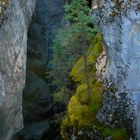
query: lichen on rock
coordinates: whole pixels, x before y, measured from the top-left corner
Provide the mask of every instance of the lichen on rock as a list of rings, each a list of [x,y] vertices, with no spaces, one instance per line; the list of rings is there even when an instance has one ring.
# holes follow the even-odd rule
[[[116,17],[119,17],[127,15],[129,12],[129,11],[133,9],[136,13],[139,13],[139,2],[140,4],[139,0],[98,0],[96,3],[95,1],[93,6],[97,5],[96,6],[96,8],[93,7],[92,14],[93,12],[95,16],[96,14],[96,21],[97,21],[101,24],[106,24],[108,22],[112,22],[116,20]]]
[[[139,105],[139,101],[135,98],[139,93],[140,87],[139,80],[140,82],[139,58],[140,46],[139,41],[140,25],[140,21],[139,0],[119,0],[121,1],[113,0],[103,0],[99,1],[97,9],[93,9],[92,15],[96,20],[96,21],[100,26],[101,30],[100,30],[103,36],[104,43],[106,47],[107,53],[107,62],[104,74],[101,79],[104,79],[104,84],[107,89],[109,85],[112,82],[115,88],[117,90],[113,92],[107,91],[105,95],[102,102],[103,104],[98,117],[99,121],[107,122],[108,124],[115,125],[115,121],[108,122],[111,118],[115,118],[116,113],[112,113],[110,118],[108,113],[114,110],[114,106],[119,112],[120,116],[120,120],[124,118],[124,122],[125,128],[132,128],[127,132],[132,134],[129,138],[133,137],[136,129],[135,124],[135,117],[139,119],[139,113],[135,113],[135,103]],[[128,121],[132,123],[127,123]],[[102,110],[106,110],[105,112]]]

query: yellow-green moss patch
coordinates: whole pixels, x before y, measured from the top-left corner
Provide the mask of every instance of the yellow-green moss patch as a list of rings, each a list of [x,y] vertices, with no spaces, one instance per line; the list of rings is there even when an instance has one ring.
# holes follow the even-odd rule
[[[90,130],[94,127],[100,133],[103,138],[111,136],[113,140],[122,140],[127,139],[127,133],[125,129],[123,128],[117,128],[113,129],[103,125],[96,120],[96,114],[99,109],[100,109],[101,105],[101,95],[103,91],[103,85],[99,82],[97,81],[96,76],[96,62],[97,58],[100,54],[102,51],[102,38],[100,34],[97,34],[95,38],[91,41],[90,47],[87,52],[88,73],[89,81],[90,93],[91,91],[90,97],[90,101],[87,92],[87,85],[85,77],[84,66],[84,61],[83,57],[79,58],[79,59],[75,64],[72,69],[70,75],[71,76],[73,81],[77,84],[77,88],[74,94],[71,98],[68,104],[67,114],[65,116],[62,121],[61,128],[61,134],[64,140],[69,140],[69,138],[68,134],[74,129],[80,130],[81,129]]]

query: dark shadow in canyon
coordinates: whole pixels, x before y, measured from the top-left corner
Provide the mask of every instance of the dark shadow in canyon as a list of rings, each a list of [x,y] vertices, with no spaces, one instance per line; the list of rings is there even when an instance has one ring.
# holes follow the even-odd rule
[[[47,84],[49,84],[46,78],[46,70],[50,69],[49,62],[51,58],[53,42],[54,42],[55,36],[58,30],[62,24],[62,20],[64,12],[64,7],[63,9],[64,1],[62,0],[37,0],[36,5],[35,11],[32,18],[28,32],[28,37],[27,60],[26,81],[26,85],[23,94],[23,109],[24,127],[22,131],[18,133],[15,139],[18,140],[46,140],[61,139],[59,136],[59,126],[53,122],[53,117],[58,114],[65,110],[65,105],[53,103],[52,92],[52,88]]]
[[[23,94],[23,109],[24,127],[21,132],[20,132],[15,136],[14,140],[61,140],[59,129],[59,123],[56,123],[55,119],[60,117],[65,109],[65,105],[61,104],[57,104],[53,102],[52,94],[54,90],[49,86],[49,82],[46,78],[46,71],[51,70],[49,63],[51,59],[52,51],[52,47],[54,42],[55,36],[59,28],[63,26],[62,19],[64,15],[64,9],[63,7],[66,1],[60,0],[36,0],[36,6],[28,32],[28,37],[27,58],[26,81],[26,85]],[[89,0],[88,3],[89,7],[91,7],[92,0]]]

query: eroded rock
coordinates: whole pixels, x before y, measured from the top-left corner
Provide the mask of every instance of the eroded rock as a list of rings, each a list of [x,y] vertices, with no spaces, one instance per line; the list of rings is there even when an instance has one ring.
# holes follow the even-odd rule
[[[7,18],[2,25],[0,29],[0,140],[10,140],[11,137],[18,131],[23,127],[22,110],[22,91],[24,87],[25,82],[26,60],[27,38],[27,33],[28,27],[35,4],[35,0],[26,1],[22,2],[24,6],[22,7],[20,1],[18,0],[11,0],[8,10]],[[29,18],[27,20],[27,13]],[[26,18],[27,22],[24,22]],[[25,13],[22,11],[26,11]]]
[[[139,113],[135,113],[135,104],[139,104],[139,100],[135,98],[140,92],[140,63],[139,59],[140,45],[139,41],[140,27],[140,13],[139,6],[140,0],[132,0],[134,1],[126,0],[117,1],[107,0],[100,0],[94,4],[93,13],[91,14],[95,17],[96,21],[100,27],[102,35],[103,35],[104,41],[106,47],[107,55],[107,63],[105,69],[105,71],[101,77],[104,79],[105,89],[106,89],[113,83],[116,90],[112,93],[108,89],[104,99],[103,100],[102,108],[98,113],[97,117],[100,122],[101,120],[104,124],[111,125],[115,125],[115,122],[111,120],[114,118],[116,113],[111,112],[116,110],[119,111],[120,116],[118,120],[124,119],[124,126],[125,124],[128,126],[125,126],[133,129],[133,133],[135,130],[135,117],[138,118],[140,117]],[[125,107],[129,103],[130,105],[129,107]],[[127,119],[129,119],[130,124],[128,123]],[[126,93],[125,98],[123,93]],[[137,130],[138,132],[138,125]]]

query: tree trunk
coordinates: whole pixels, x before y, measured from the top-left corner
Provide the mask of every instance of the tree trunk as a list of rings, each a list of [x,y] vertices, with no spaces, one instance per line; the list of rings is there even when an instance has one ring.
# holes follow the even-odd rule
[[[89,100],[91,95],[90,90],[89,80],[88,73],[88,66],[87,61],[87,57],[84,53],[84,57],[83,55],[84,59],[84,63],[85,69],[85,78],[87,86],[87,94],[89,98]]]

